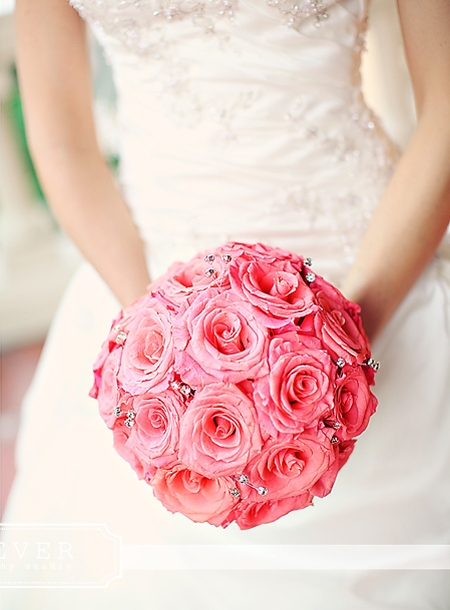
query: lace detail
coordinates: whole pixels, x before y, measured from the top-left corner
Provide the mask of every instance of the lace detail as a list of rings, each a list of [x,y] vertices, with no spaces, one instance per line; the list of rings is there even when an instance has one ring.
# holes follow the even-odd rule
[[[98,31],[102,32],[113,39],[127,50],[139,55],[151,54],[155,52],[152,37],[152,30],[159,21],[169,22],[190,19],[195,26],[200,28],[206,33],[213,33],[217,22],[224,19],[232,22],[239,7],[239,0],[75,0],[67,0],[76,11]],[[285,24],[290,27],[296,27],[305,22],[312,22],[319,28],[329,17],[328,8],[339,0],[330,0],[322,2],[315,0],[266,0],[268,6],[279,9]]]
[[[322,2],[315,0],[305,0],[301,1],[297,0],[266,0],[269,6],[277,8],[284,17],[285,24],[289,27],[296,27],[306,20],[313,19],[316,27],[321,27],[323,22],[328,19],[329,15],[326,8]]]
[[[196,23],[201,23],[206,31],[211,31],[214,27],[214,18],[221,18],[226,17],[233,21],[237,4],[237,0],[207,0],[204,2],[199,2],[195,0],[181,0],[181,2],[175,2],[172,0],[158,0],[156,10],[152,13],[156,17],[161,17],[169,21],[186,17],[194,17]]]
[[[207,33],[215,33],[215,25],[218,20],[227,19],[232,21],[238,4],[238,0],[206,0],[202,2],[194,0],[94,0],[68,0],[81,17],[90,23],[95,30],[104,34],[117,43],[125,50],[139,56],[151,55],[158,56],[158,48],[154,40],[159,38],[158,29],[158,23],[190,19],[195,26]]]
[[[398,149],[386,135],[381,126],[378,118],[373,111],[364,105],[354,106],[339,118],[339,124],[338,129],[324,129],[320,124],[316,124],[305,118],[308,114],[307,101],[302,97],[296,97],[285,117],[289,128],[299,135],[301,139],[315,145],[325,157],[330,157],[331,162],[337,164],[348,164],[347,176],[353,177],[357,174],[359,166],[364,165],[372,182],[384,181],[387,171],[389,175],[400,154]],[[360,146],[363,141],[365,146]]]

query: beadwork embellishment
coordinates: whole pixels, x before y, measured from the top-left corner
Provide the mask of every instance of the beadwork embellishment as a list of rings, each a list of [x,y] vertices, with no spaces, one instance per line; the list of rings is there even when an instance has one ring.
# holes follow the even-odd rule
[[[286,25],[289,27],[295,27],[307,19],[314,19],[314,25],[318,28],[322,26],[322,22],[328,19],[329,15],[326,8],[323,3],[317,0],[267,0],[269,6],[277,8],[284,17]]]

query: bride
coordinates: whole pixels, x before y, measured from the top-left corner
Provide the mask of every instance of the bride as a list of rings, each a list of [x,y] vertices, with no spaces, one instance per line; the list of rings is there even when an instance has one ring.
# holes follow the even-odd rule
[[[51,330],[33,386],[25,402],[17,455],[18,472],[6,511],[6,523],[104,523],[128,545],[255,545],[270,558],[270,545],[444,545],[449,543],[450,391],[450,240],[446,230],[450,217],[450,6],[446,0],[397,0],[418,115],[417,127],[401,159],[362,97],[359,69],[369,1],[361,0],[17,0],[17,58],[29,143],[44,190],[57,218],[88,260],[71,284]],[[362,305],[362,320],[382,367],[377,377],[378,410],[329,496],[312,507],[245,532],[232,525],[224,531],[168,513],[111,448],[111,440],[88,394],[91,383],[90,368],[119,306],[127,307],[172,263],[231,239],[279,246],[314,258],[314,269],[339,285],[346,296]],[[5,589],[6,608],[110,608],[199,609],[288,607],[308,610],[445,609],[450,593],[445,570],[213,570],[127,570],[106,589]],[[91,25],[111,65],[118,93],[121,134],[120,184],[115,183],[99,151],[92,117],[90,79],[85,41],[85,20]]]

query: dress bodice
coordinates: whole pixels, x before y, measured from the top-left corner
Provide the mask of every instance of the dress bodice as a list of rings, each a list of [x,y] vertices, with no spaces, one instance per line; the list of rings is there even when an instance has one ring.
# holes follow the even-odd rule
[[[304,232],[304,247],[309,253],[318,239],[327,241],[351,260],[357,243],[392,170],[397,153],[361,96],[360,60],[367,20],[368,0],[209,0],[71,0],[72,4],[91,25],[111,65],[118,93],[121,134],[121,178],[124,191],[147,243],[160,253],[162,237],[171,257],[187,257],[199,249],[231,238],[264,241],[293,248],[289,237]]]

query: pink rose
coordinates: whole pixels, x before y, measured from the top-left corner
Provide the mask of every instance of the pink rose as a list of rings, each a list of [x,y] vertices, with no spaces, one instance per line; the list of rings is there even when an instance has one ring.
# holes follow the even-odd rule
[[[180,397],[176,393],[169,390],[156,396],[148,394],[137,396],[133,402],[133,407],[136,413],[134,425],[131,432],[130,443],[136,453],[158,467],[165,468],[172,466],[177,460],[180,418],[185,409]]]
[[[234,487],[233,479],[226,477],[213,479],[205,477],[180,465],[168,470],[159,469],[150,481],[153,488],[155,497],[160,500],[165,507],[173,513],[180,512],[195,522],[208,522],[214,525],[220,525],[224,520],[236,502],[229,491]]]
[[[314,317],[314,326],[316,334],[331,351],[335,354],[337,358],[341,357],[347,362],[361,364],[370,355],[368,339],[362,327],[361,319],[357,314],[358,306],[346,300],[339,291],[327,283],[327,290],[320,289],[315,293],[316,299],[321,309]],[[313,284],[321,279],[317,277]]]
[[[158,292],[175,303],[180,304],[184,304],[187,299],[212,286],[217,286],[218,282],[224,288],[229,286],[229,280],[226,272],[227,268],[227,264],[221,257],[211,253],[205,252],[196,256],[186,263],[177,263],[171,266],[168,272],[150,286],[152,292]]]
[[[184,331],[176,334],[175,340],[178,350],[184,350],[198,362],[202,368],[220,381],[236,383],[248,378],[257,378],[267,373],[268,330],[256,319],[253,307],[230,291],[220,293],[211,289],[202,294],[184,314]],[[179,372],[182,378],[186,371],[180,368]]]
[[[278,261],[289,261],[300,270],[303,266],[303,258],[296,254],[287,251],[281,248],[273,247],[260,243],[255,243],[251,244],[238,242],[229,242],[216,250],[217,253],[222,256],[230,256],[232,260],[239,259],[238,263],[244,260],[250,261],[263,260],[269,263],[275,263]]]
[[[297,319],[317,310],[313,293],[304,281],[301,272],[301,268],[297,268],[288,260],[278,260],[275,264],[262,261],[247,261],[239,262],[230,266],[230,274],[232,286],[236,292],[240,293],[262,312],[266,325],[275,328],[286,324],[287,319]]]
[[[181,420],[179,458],[189,468],[207,477],[215,477],[235,474],[246,465],[249,460],[259,453],[262,443],[255,410],[251,401],[235,386],[228,384],[215,383],[197,391]]]
[[[155,298],[150,298],[143,302],[142,308],[138,310],[125,330],[127,334],[124,344],[122,362],[119,372],[118,378],[124,389],[134,394],[149,391],[155,392],[166,389],[168,385],[168,373],[173,362],[172,319],[169,311]]]
[[[112,427],[116,419],[114,414],[114,410],[118,405],[120,396],[120,392],[117,381],[117,375],[121,361],[122,351],[121,347],[108,354],[108,357],[102,367],[98,387],[97,397],[100,414],[109,428]]]
[[[273,433],[298,433],[331,409],[333,402],[333,385],[336,368],[318,340],[308,336],[300,336],[293,333],[286,333],[272,338],[269,349],[269,358],[270,372],[268,376],[255,382],[255,400],[260,410],[259,413],[262,426]]]
[[[330,466],[334,460],[331,442],[324,436],[302,434],[294,437],[282,436],[267,442],[259,455],[246,467],[245,472],[249,480],[253,485],[266,487],[268,492],[264,499],[275,500],[301,494],[308,491]],[[257,492],[250,489],[246,486],[241,486],[241,491],[245,500],[247,493],[254,500],[258,498]]]
[[[370,390],[368,381],[364,372],[360,367],[355,367],[346,366],[343,370],[341,376],[337,378],[335,397],[335,412],[337,421],[341,426],[335,433],[338,438],[342,440],[350,439],[360,435],[367,428],[370,418],[376,410],[378,402],[376,398]]]
[[[144,467],[129,444],[130,430],[125,424],[125,418],[123,417],[117,419],[112,429],[113,435],[113,446],[122,458],[128,462],[137,474],[139,479],[144,478]]]
[[[340,470],[347,461],[354,448],[356,440],[348,440],[333,445],[333,450],[335,458],[331,465],[314,485],[311,489],[311,493],[319,497],[324,497],[330,493],[334,485],[337,476]]]
[[[306,492],[302,494],[278,500],[272,500],[261,502],[255,502],[251,503],[243,502],[238,503],[236,507],[228,516],[225,522],[221,525],[225,527],[230,523],[235,520],[240,529],[244,530],[252,528],[259,525],[273,522],[292,511],[305,508],[312,505],[313,494]]]
[[[103,343],[100,351],[93,365],[94,383],[89,393],[90,398],[98,398],[98,393],[101,383],[102,372],[103,366],[110,354],[121,345],[116,341],[118,333],[119,324],[123,318],[123,311],[120,311],[111,324],[110,330],[106,339]]]

